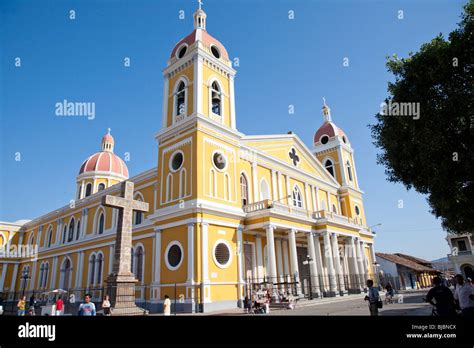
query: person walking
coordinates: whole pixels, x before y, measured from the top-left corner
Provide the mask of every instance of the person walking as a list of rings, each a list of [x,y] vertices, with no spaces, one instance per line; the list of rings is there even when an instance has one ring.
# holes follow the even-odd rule
[[[247,314],[250,314],[251,313],[251,309],[252,305],[251,301],[248,296],[245,296],[244,301],[244,309]]]
[[[18,312],[18,316],[25,316],[26,302],[26,296],[22,296],[18,302],[17,304]]]
[[[57,316],[61,316],[64,307],[64,303],[61,297],[58,297],[55,304],[56,304],[55,315]]]
[[[103,300],[102,305],[103,311],[105,316],[110,316],[111,314],[111,308],[110,299],[109,295],[106,295]]]
[[[438,316],[445,317],[455,316],[456,313],[455,308],[455,303],[453,294],[451,290],[443,284],[442,279],[438,277],[434,277],[432,281],[434,286],[429,291],[426,297],[426,301],[434,305],[435,305]],[[435,301],[433,304],[433,298]]]
[[[171,314],[171,303],[170,299],[168,295],[165,295],[165,299],[163,305],[164,315],[166,316],[170,316]]]
[[[468,283],[464,281],[464,277],[460,274],[457,274],[455,277],[457,285],[454,295],[454,298],[458,303],[464,317],[469,318],[474,318],[474,288]]]
[[[78,314],[80,316],[96,316],[96,310],[95,305],[92,301],[91,303],[91,296],[90,294],[86,294],[85,297],[85,303],[80,304]]]
[[[379,302],[381,302],[378,289],[373,286],[374,285],[373,280],[369,279],[368,279],[366,283],[366,284],[368,288],[368,296],[365,296],[364,300],[369,302],[369,307],[370,315],[373,316],[378,316]]]

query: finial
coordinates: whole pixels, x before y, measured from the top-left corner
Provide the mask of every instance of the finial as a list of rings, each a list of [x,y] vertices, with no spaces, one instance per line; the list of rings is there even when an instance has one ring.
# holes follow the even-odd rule
[[[202,0],[198,0],[199,11],[200,10],[202,9],[203,1]]]
[[[107,134],[110,135],[111,129],[112,128],[107,128]]]
[[[331,120],[331,116],[330,109],[326,103],[326,100],[323,96],[323,106],[322,108],[324,120],[327,122],[330,122]]]

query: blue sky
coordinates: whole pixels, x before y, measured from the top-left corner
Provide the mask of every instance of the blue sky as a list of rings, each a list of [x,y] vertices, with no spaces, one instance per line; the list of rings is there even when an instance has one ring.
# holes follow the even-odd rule
[[[174,45],[192,30],[192,14],[197,6],[195,1],[110,1],[19,1],[3,0],[0,4],[0,113],[0,220],[32,219],[66,204],[75,195],[75,179],[82,161],[100,148],[100,139],[109,126],[116,141],[115,152],[121,156],[126,152],[130,153],[129,169],[131,177],[156,165],[157,145],[153,136],[161,127],[163,69]],[[376,152],[367,125],[374,122],[374,117],[387,94],[387,83],[392,77],[386,70],[384,56],[395,53],[403,57],[440,33],[448,34],[458,23],[464,1],[447,0],[415,1],[333,1],[284,1],[204,0],[208,31],[225,45],[231,58],[239,57],[238,75],[235,84],[237,128],[247,134],[279,134],[292,130],[311,148],[313,135],[322,122],[320,111],[324,95],[332,111],[333,119],[347,134],[354,148],[359,182],[365,193],[365,205],[369,225],[382,224],[377,230],[376,250],[386,252],[402,252],[429,259],[446,256],[449,251],[439,222],[430,213],[425,197],[402,186],[387,182],[383,168],[376,164]],[[55,117],[55,104],[63,100],[96,102],[96,115],[94,121],[83,117]],[[76,10],[76,20],[69,20],[69,10]],[[125,68],[122,61],[130,56],[131,67]],[[295,114],[288,115],[289,104],[295,105]],[[294,10],[294,20],[287,19],[289,10]],[[179,19],[179,10],[185,10],[185,20]],[[21,58],[21,67],[15,67],[15,57]],[[349,67],[342,66],[344,57],[349,58]],[[15,161],[16,152],[21,153],[21,161]],[[398,19],[399,10],[403,10],[403,19]],[[398,208],[398,201],[403,199],[403,208]]]

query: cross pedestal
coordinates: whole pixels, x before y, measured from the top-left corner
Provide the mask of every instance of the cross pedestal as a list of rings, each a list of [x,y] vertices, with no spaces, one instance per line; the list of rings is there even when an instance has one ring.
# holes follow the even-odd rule
[[[107,195],[103,197],[102,205],[120,209],[119,210],[116,239],[112,273],[107,277],[107,287],[110,298],[113,315],[141,315],[145,314],[145,310],[135,305],[135,286],[137,281],[131,270],[132,227],[132,223],[133,211],[147,212],[149,208],[148,203],[136,200],[133,200],[134,183],[129,181],[125,181],[121,183],[121,196],[117,196]]]

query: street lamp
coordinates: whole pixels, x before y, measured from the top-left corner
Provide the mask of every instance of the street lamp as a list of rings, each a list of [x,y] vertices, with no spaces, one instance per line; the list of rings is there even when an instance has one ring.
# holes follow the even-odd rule
[[[24,269],[22,273],[21,279],[23,280],[22,287],[22,293],[21,298],[25,297],[24,296],[26,285],[27,280],[30,279],[29,275],[29,271],[28,269]]]
[[[379,290],[381,290],[380,277],[378,268],[380,265],[379,263],[375,262],[372,264],[374,265],[377,279],[377,282]]]
[[[303,262],[304,265],[308,265],[309,277],[309,290],[308,299],[311,300],[313,299],[312,292],[311,272],[310,262],[311,264],[313,261],[313,259],[309,256],[311,255],[307,255],[305,260]]]

